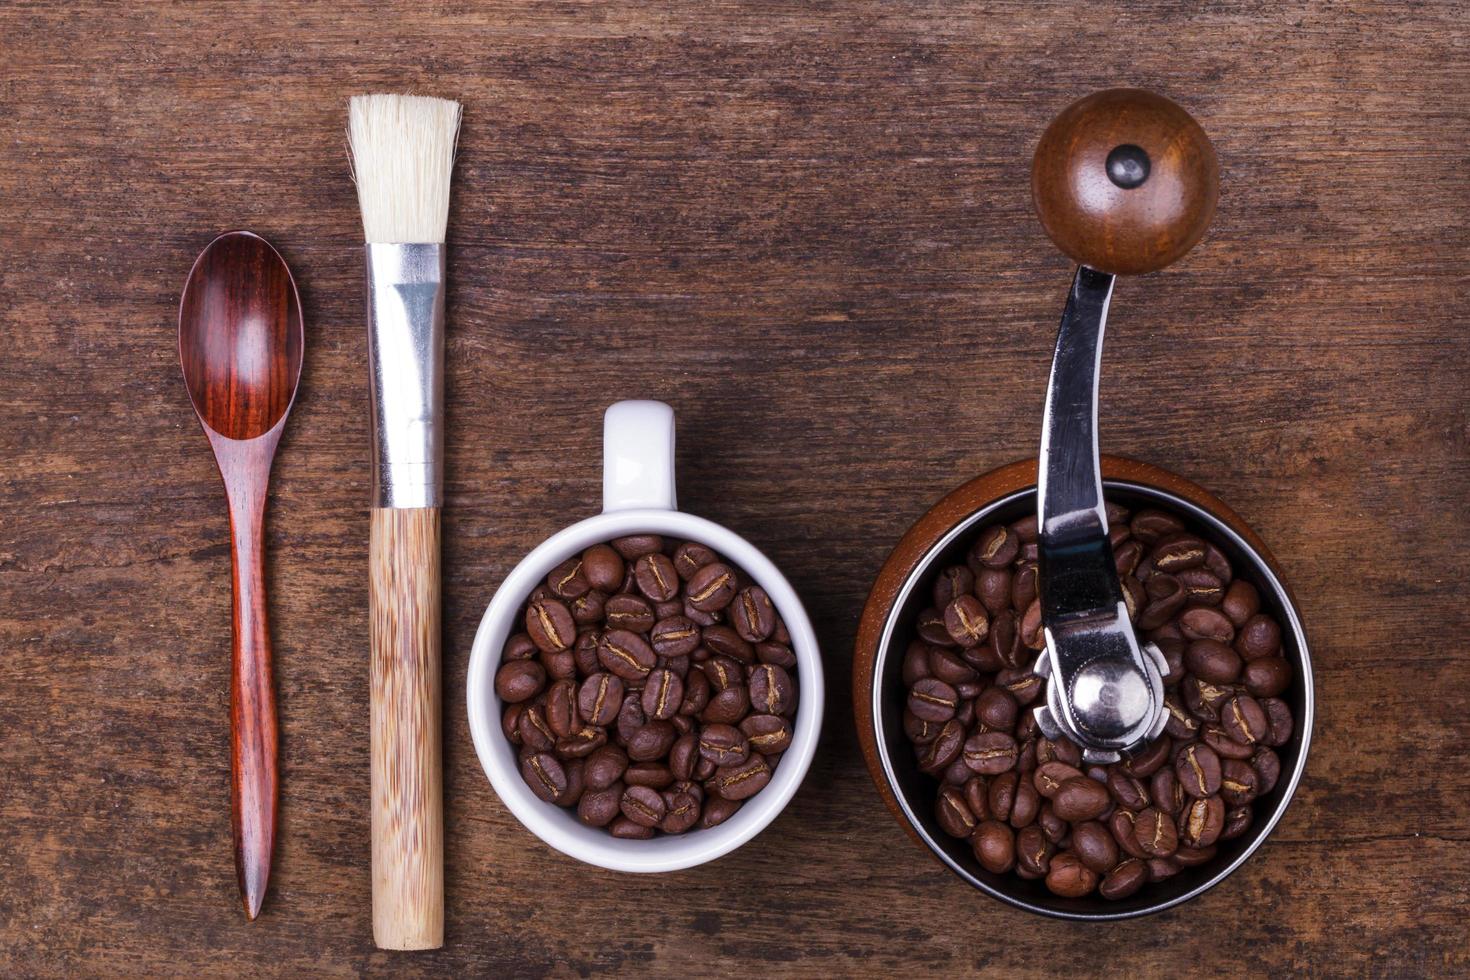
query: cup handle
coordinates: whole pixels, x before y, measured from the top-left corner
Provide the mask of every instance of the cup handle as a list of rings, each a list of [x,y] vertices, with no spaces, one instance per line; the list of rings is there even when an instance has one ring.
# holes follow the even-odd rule
[[[634,509],[676,510],[675,469],[675,421],[673,409],[665,403],[649,400],[629,400],[615,403],[606,410],[604,421],[604,458],[603,489],[604,513]]]

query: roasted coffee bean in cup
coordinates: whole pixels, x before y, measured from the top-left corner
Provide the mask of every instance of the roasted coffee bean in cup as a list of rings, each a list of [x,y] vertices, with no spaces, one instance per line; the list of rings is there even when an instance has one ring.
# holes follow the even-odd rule
[[[1295,722],[1283,694],[1292,684],[1291,667],[1282,654],[1282,625],[1264,611],[1255,586],[1236,575],[1223,551],[1173,513],[1151,507],[1132,514],[1110,501],[1108,512],[1115,561],[1136,631],[1161,649],[1166,661],[1166,733],[1117,765],[1087,766],[1076,744],[1050,741],[1038,732],[1031,710],[1045,696],[1042,684],[1030,671],[1045,642],[1040,628],[1035,517],[983,527],[972,539],[963,563],[939,569],[923,592],[934,604],[918,613],[901,667],[905,693],[903,727],[922,770],[935,780],[935,820],[943,834],[968,841],[978,863],[989,872],[1040,881],[1058,897],[1124,899],[1182,870],[1213,861],[1219,844],[1247,833],[1254,819],[1254,802],[1275,786],[1283,768],[1275,750],[1290,740]],[[534,662],[507,664],[497,685],[523,696],[537,680]]]
[[[581,823],[606,829],[616,837],[638,839],[717,826],[768,785],[783,753],[791,746],[798,699],[796,661],[785,626],[770,597],[741,570],[699,542],[668,541],[657,535],[635,535],[593,546],[556,567],[520,608],[523,630],[507,640],[493,687],[503,706],[503,731],[519,753],[521,775],[537,798],[574,811]]]

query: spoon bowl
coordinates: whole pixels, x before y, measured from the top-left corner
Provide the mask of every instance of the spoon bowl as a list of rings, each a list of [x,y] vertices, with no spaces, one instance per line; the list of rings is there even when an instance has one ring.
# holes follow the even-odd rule
[[[298,294],[290,270],[277,252],[265,239],[244,230],[219,235],[196,259],[184,289],[179,316],[179,349],[184,378],[195,410],[204,426],[230,439],[247,440],[265,435],[285,417],[294,399],[301,373],[304,328]]]
[[[231,694],[232,826],[238,882],[247,917],[253,920],[261,909],[268,882],[275,835],[277,799],[277,732],[264,567],[264,516],[272,461],[300,380],[304,331],[299,295],[288,267],[269,242],[251,233],[237,230],[214,239],[195,260],[180,301],[179,350],[184,379],[194,408],[213,449],[229,503],[232,565],[232,679]]]

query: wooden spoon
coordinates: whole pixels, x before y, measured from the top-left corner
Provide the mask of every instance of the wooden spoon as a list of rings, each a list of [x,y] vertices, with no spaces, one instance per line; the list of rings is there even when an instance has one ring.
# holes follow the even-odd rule
[[[268,883],[275,833],[277,790],[277,732],[265,585],[263,522],[272,461],[301,377],[304,326],[298,294],[288,266],[267,241],[249,232],[237,231],[216,237],[196,259],[182,295],[179,318],[179,349],[183,375],[195,410],[210,441],[224,483],[229,506],[232,544],[233,619],[231,711],[232,735],[232,821],[238,882],[248,918],[254,919],[260,911]]]

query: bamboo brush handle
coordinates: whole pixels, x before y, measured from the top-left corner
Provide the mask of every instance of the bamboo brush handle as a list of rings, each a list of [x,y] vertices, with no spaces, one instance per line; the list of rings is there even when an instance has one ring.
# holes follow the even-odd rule
[[[379,948],[405,950],[438,948],[442,945],[444,920],[440,657],[440,512],[438,508],[374,508],[371,513],[370,566],[372,867],[374,940]]]

